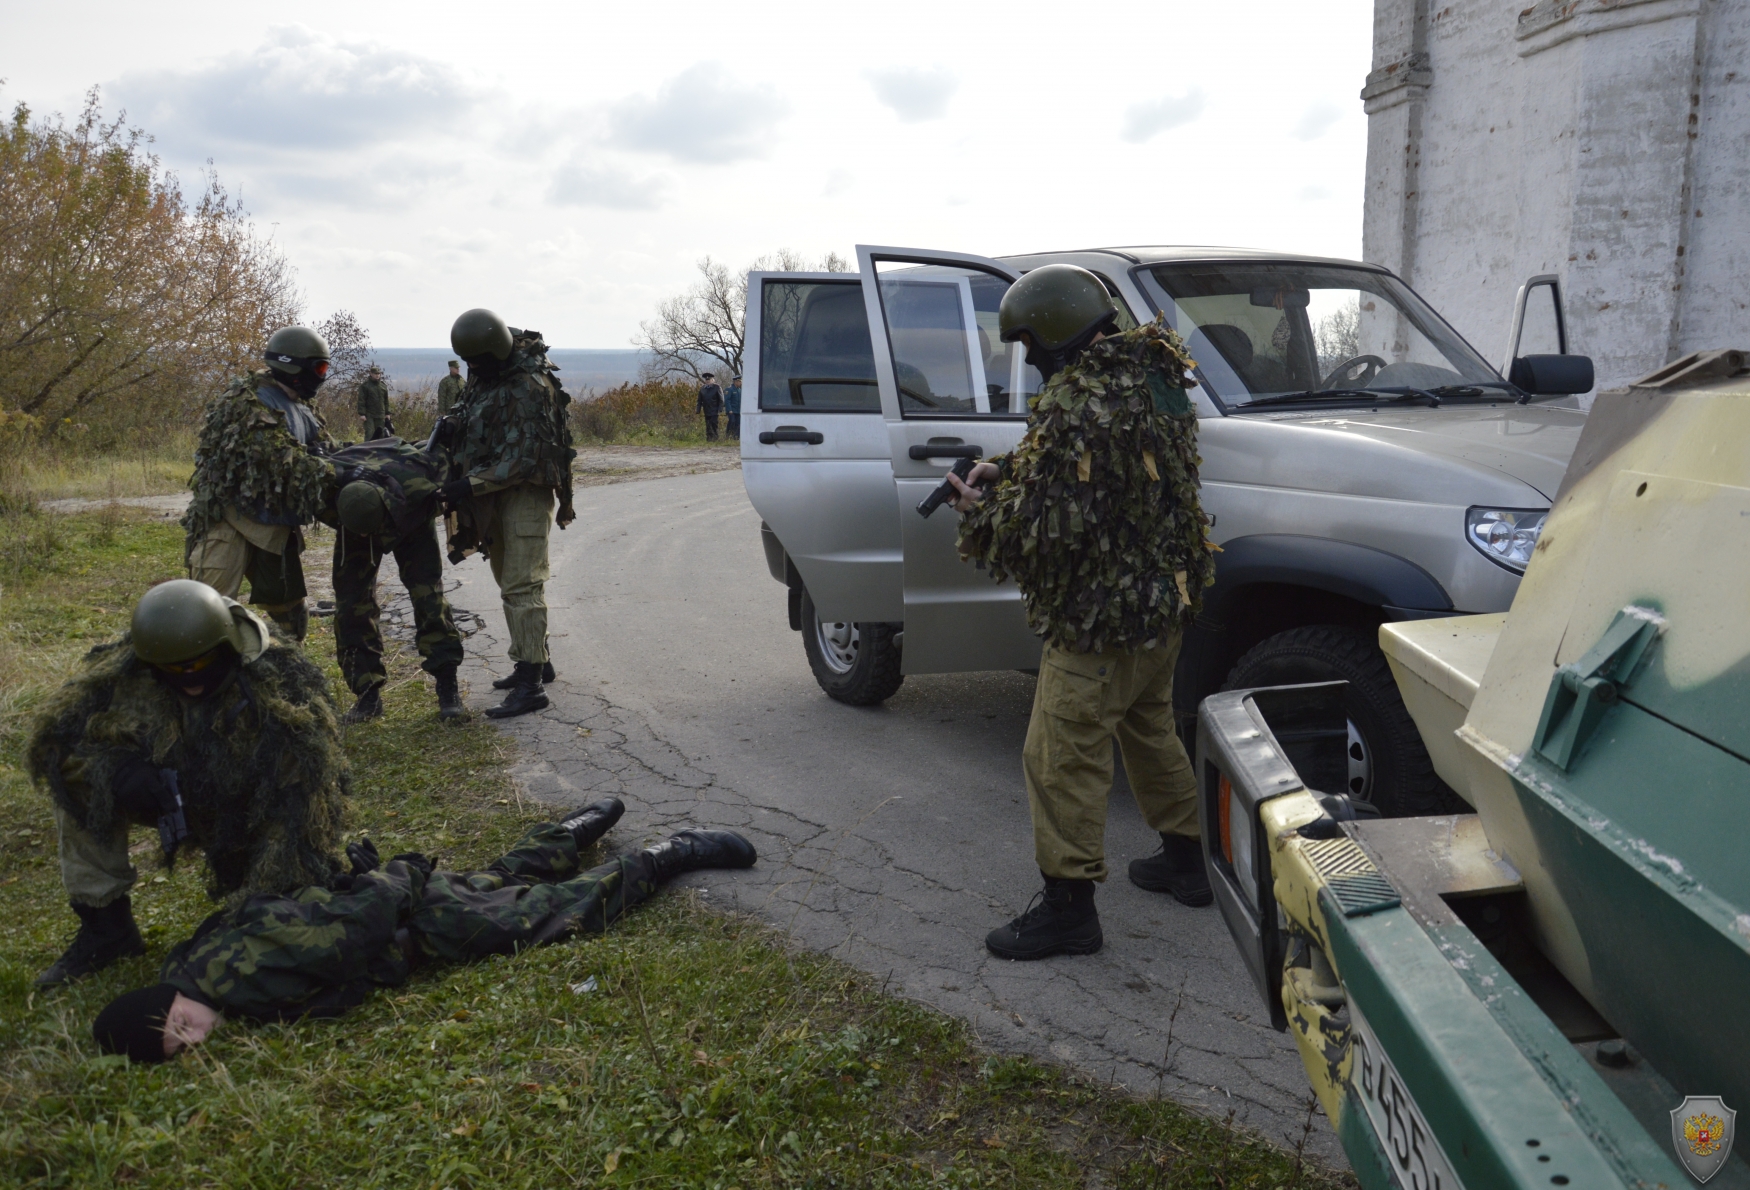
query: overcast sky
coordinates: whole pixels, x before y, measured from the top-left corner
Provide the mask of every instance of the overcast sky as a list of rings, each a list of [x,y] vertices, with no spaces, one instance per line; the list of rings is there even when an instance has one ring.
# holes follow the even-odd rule
[[[1074,5],[890,0],[877,4],[608,4],[303,1],[5,3],[0,100],[72,115],[90,85],[151,133],[164,160],[188,178],[207,160],[296,265],[311,318],[350,307],[382,346],[441,346],[456,313],[482,304],[566,347],[624,347],[658,300],[686,286],[706,253],[737,266],[781,246],[814,255],[868,243],[1002,253],[1136,243],[1210,243],[1359,255],[1366,123],[1357,95],[1369,65],[1371,5],[1360,0],[1284,3]]]

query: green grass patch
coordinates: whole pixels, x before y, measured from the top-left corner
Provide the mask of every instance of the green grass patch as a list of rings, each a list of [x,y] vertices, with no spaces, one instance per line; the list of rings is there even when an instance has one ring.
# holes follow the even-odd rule
[[[41,524],[27,518],[0,519],[0,540],[54,541],[5,591],[0,618],[7,717],[0,742],[0,1184],[26,1186],[737,1186],[1281,1187],[1344,1184],[1261,1141],[1165,1102],[1140,1101],[1047,1066],[982,1051],[955,1019],[889,995],[846,964],[795,948],[757,922],[716,912],[688,891],[665,892],[604,936],[465,967],[429,968],[340,1020],[267,1027],[228,1022],[206,1046],[164,1067],[136,1068],[96,1053],[88,1022],[115,993],[153,981],[164,951],[209,912],[197,863],[162,872],[149,831],[135,833],[141,876],[134,904],[152,952],[66,989],[37,993],[30,982],[69,939],[74,923],[59,889],[51,811],[19,771],[23,716],[85,647],[120,632],[133,601],[151,582],[180,574],[181,533],[173,525],[115,512]],[[506,742],[482,720],[441,726],[427,681],[405,654],[391,656],[385,719],[348,730],[358,795],[350,831],[370,834],[386,854],[418,847],[454,867],[487,862],[536,817],[505,776]],[[319,621],[308,647],[331,663],[333,637]]]

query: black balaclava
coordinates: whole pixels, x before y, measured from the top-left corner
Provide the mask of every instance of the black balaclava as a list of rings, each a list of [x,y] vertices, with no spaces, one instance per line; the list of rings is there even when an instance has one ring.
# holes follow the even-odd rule
[[[186,697],[204,700],[226,687],[240,664],[240,657],[234,648],[225,643],[215,647],[215,658],[205,669],[189,674],[173,674],[153,665],[154,674],[158,681]],[[200,694],[192,693],[190,687],[200,687]]]
[[[1114,312],[1093,325],[1072,340],[1056,350],[1048,350],[1040,346],[1032,334],[1028,334],[1028,347],[1024,361],[1040,373],[1042,383],[1049,381],[1056,372],[1073,365],[1098,334],[1114,332],[1116,325],[1116,313]]]
[[[111,1001],[98,1016],[93,1025],[93,1035],[99,1046],[105,1053],[126,1055],[133,1062],[162,1063],[168,1059],[164,1051],[164,1027],[171,1007],[178,993],[177,989],[169,983],[161,983],[125,993]]]

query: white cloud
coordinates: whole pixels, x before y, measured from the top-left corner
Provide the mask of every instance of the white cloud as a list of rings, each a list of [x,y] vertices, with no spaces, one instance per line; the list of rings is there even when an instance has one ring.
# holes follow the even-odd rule
[[[665,181],[658,177],[635,177],[615,167],[586,160],[580,156],[560,167],[555,173],[548,197],[553,202],[560,205],[589,206],[623,210],[651,210],[661,205],[666,189]]]
[[[948,101],[958,86],[958,80],[945,69],[893,68],[870,73],[869,79],[878,99],[892,110],[904,122],[913,123],[942,117],[946,112]]]
[[[716,164],[762,155],[773,128],[790,107],[770,86],[744,86],[728,76],[720,65],[702,62],[663,83],[654,96],[634,96],[616,103],[609,114],[612,141],[624,148],[663,153],[680,162]]]
[[[1181,96],[1168,96],[1155,100],[1136,103],[1126,109],[1121,134],[1123,139],[1132,143],[1143,143],[1162,132],[1193,121],[1204,109],[1204,97],[1200,90],[1194,89]]]
[[[376,44],[342,42],[295,25],[271,30],[266,40],[251,50],[184,70],[129,74],[113,85],[114,95],[128,107],[131,118],[152,130],[169,153],[198,160],[214,156],[271,157],[291,151],[336,152],[387,142],[458,121],[479,99],[454,66]]]
[[[1307,109],[1290,133],[1296,140],[1311,141],[1323,136],[1342,116],[1342,111],[1331,103],[1317,103]]]

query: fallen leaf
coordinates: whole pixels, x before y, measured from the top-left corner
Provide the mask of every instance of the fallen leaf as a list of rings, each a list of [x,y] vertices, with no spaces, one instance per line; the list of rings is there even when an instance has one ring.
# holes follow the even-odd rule
[[[521,1089],[533,1093],[539,1093],[542,1089],[542,1084],[535,1082],[526,1082],[519,1084]]]
[[[709,1060],[706,1051],[697,1048],[694,1052],[694,1061],[696,1065],[709,1065]]]
[[[997,1136],[993,1135],[983,1139],[981,1143],[987,1148],[992,1149],[1002,1149],[1006,1147],[1005,1143]]]
[[[604,1161],[604,1174],[612,1174],[617,1171],[623,1151],[622,1149],[616,1148],[607,1155]]]
[[[469,1009],[463,1008],[457,1010],[451,1014],[451,1019],[460,1022],[466,1022],[472,1017]]]
[[[451,1130],[452,1135],[466,1138],[471,1137],[478,1131],[478,1123],[471,1121],[465,1121]]]

